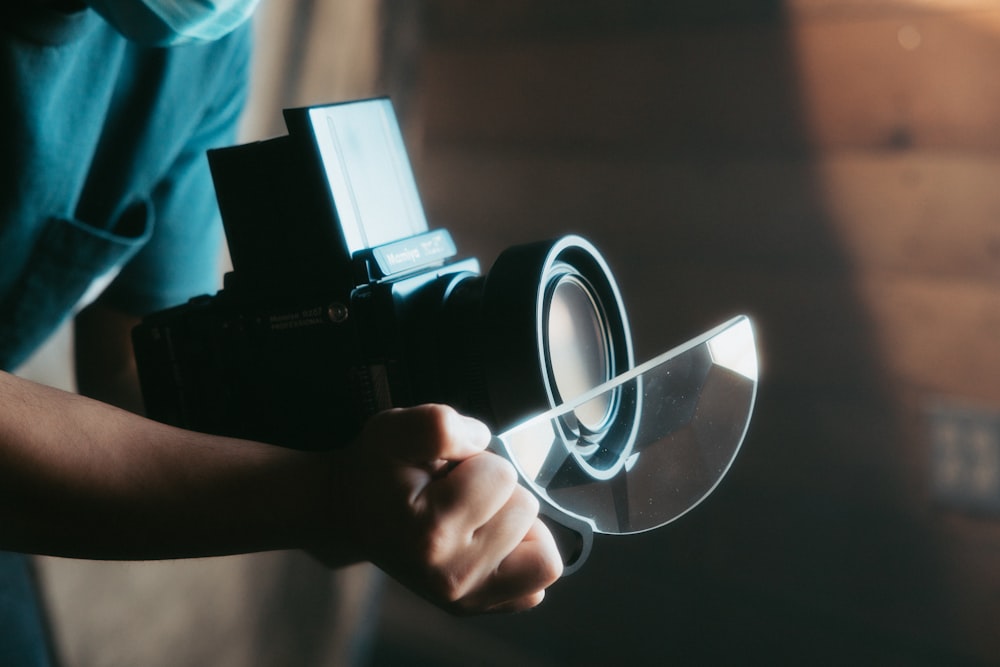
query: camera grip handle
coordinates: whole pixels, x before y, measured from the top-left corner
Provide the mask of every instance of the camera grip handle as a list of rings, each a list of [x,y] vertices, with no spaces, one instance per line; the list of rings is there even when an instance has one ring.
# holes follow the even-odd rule
[[[563,560],[564,567],[562,576],[567,576],[577,571],[586,561],[593,547],[593,528],[589,523],[565,513],[553,507],[543,500],[540,500],[540,519],[548,527],[554,538],[558,549]]]
[[[574,573],[585,563],[592,549],[594,529],[592,524],[580,518],[570,515],[554,506],[522,479],[521,484],[534,494],[539,501],[539,517],[552,534],[563,561],[563,577]],[[493,438],[487,449],[513,462],[511,455],[504,441],[504,434]]]

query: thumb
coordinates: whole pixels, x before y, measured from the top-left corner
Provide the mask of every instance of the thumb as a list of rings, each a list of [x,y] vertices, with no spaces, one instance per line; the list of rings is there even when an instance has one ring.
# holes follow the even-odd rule
[[[378,447],[382,453],[403,463],[421,465],[442,461],[460,461],[481,453],[490,442],[491,432],[481,421],[461,415],[451,407],[443,405],[428,404],[415,407],[390,409],[374,416],[365,427],[363,436],[369,446]]]

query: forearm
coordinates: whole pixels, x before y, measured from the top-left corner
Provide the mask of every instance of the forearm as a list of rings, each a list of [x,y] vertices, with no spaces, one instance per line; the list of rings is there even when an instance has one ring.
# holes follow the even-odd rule
[[[204,556],[298,547],[318,553],[330,566],[368,559],[438,605],[458,613],[527,609],[541,602],[545,588],[559,577],[562,565],[553,539],[537,518],[538,503],[519,483],[511,464],[484,450],[490,438],[487,427],[439,405],[388,411],[371,419],[356,444],[334,453],[309,453],[256,443],[193,433],[159,424],[118,408],[0,373],[0,549],[96,559],[155,559]]]
[[[107,559],[153,559],[212,555],[313,545],[325,510],[329,466],[327,456],[178,430],[88,399],[0,373],[0,547],[36,553]]]

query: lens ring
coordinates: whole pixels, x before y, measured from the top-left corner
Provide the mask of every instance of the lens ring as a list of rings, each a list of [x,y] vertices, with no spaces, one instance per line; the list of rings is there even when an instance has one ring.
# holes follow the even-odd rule
[[[581,298],[584,305],[590,297],[598,304],[609,344],[607,379],[627,371],[634,366],[631,333],[623,301],[611,269],[596,248],[584,238],[572,235],[553,240],[508,248],[497,259],[485,279],[482,292],[481,325],[490,425],[499,432],[532,416],[563,403],[562,396],[573,393],[551,374],[550,356],[553,345],[546,322],[551,306],[552,291],[562,278],[565,292]],[[597,430],[580,424],[572,413],[558,425],[551,451],[551,463],[563,472],[558,476],[572,486],[572,475],[579,475],[580,480],[604,480],[613,478],[631,459],[642,395],[637,383],[628,383],[613,393],[605,421],[600,415],[584,419]],[[581,305],[584,321],[591,319],[587,306]],[[575,276],[577,282],[567,280],[568,275]],[[590,293],[586,300],[580,289]],[[604,381],[603,374],[594,373]]]
[[[564,237],[551,251],[541,275],[542,290],[539,297],[536,319],[538,326],[537,339],[541,365],[545,370],[546,389],[552,406],[574,399],[559,384],[552,371],[550,354],[552,346],[548,344],[552,328],[546,326],[546,316],[551,314],[552,292],[557,286],[574,285],[568,292],[580,297],[585,291],[587,300],[599,305],[595,310],[581,306],[578,311],[585,323],[592,312],[598,312],[603,333],[596,336],[608,342],[607,353],[608,365],[602,374],[592,373],[595,382],[575,393],[576,397],[629,369],[633,363],[631,334],[620,294],[610,269],[596,249],[587,241],[578,237]],[[635,436],[635,414],[641,399],[636,393],[636,385],[625,385],[598,399],[591,405],[580,406],[559,421],[567,450],[586,477],[593,479],[610,479],[624,466],[631,452]]]

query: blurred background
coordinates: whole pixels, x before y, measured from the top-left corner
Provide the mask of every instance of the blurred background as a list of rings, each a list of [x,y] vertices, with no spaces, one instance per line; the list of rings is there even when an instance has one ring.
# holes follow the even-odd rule
[[[666,528],[641,536],[599,538],[584,570],[557,583],[540,609],[511,617],[451,619],[365,567],[330,575],[300,554],[270,554],[187,563],[123,565],[44,560],[41,567],[54,613],[54,631],[67,665],[545,665],[770,663],[931,665],[996,664],[1000,651],[1000,6],[995,0],[508,0],[500,4],[461,0],[266,0],[257,19],[259,42],[256,82],[244,132],[247,140],[283,134],[280,108],[389,93],[396,102],[431,225],[451,230],[463,255],[477,256],[485,268],[508,245],[570,233],[585,234],[607,255],[627,301],[641,359],[648,358],[740,312],[754,317],[761,346],[763,378],[751,431],[729,477],[701,507]]]

